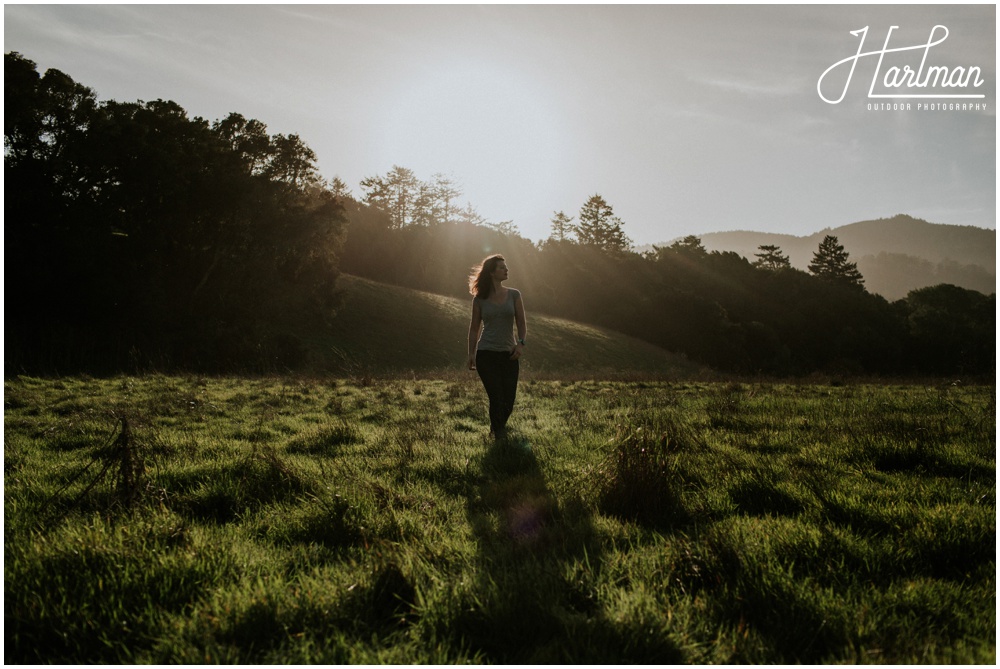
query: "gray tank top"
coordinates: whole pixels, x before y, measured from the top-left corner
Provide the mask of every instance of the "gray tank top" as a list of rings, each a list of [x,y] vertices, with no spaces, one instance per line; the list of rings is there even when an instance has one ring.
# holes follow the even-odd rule
[[[497,304],[477,297],[473,298],[478,302],[483,323],[483,329],[477,345],[477,350],[498,351],[508,352],[513,350],[516,344],[514,335],[515,309],[515,301],[520,295],[519,290],[508,288],[507,300],[501,304]]]

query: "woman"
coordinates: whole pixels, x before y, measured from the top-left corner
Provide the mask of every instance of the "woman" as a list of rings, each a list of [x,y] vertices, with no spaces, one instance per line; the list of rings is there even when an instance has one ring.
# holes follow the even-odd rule
[[[519,372],[519,360],[525,347],[526,325],[521,291],[501,285],[508,277],[508,269],[504,256],[497,254],[488,257],[474,270],[469,280],[470,293],[474,296],[468,342],[468,364],[470,370],[477,370],[488,396],[491,435],[497,439],[505,437],[507,421],[513,410]],[[516,341],[513,332],[515,322],[517,330]]]

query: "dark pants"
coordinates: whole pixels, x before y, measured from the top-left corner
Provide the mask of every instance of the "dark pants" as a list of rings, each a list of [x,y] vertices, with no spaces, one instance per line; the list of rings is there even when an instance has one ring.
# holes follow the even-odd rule
[[[515,400],[519,373],[519,360],[510,360],[511,352],[481,351],[476,352],[476,368],[488,395],[491,432],[498,436],[504,436],[507,421],[512,413]]]

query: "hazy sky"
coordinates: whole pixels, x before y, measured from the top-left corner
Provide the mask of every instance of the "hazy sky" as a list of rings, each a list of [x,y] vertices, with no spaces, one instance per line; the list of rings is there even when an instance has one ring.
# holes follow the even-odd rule
[[[992,4],[955,6],[907,5],[774,6],[636,5],[214,5],[4,5],[4,51],[18,51],[44,69],[59,68],[106,100],[173,99],[193,115],[215,121],[233,111],[266,123],[271,133],[297,133],[316,152],[322,175],[342,178],[359,197],[359,180],[404,165],[424,181],[441,172],[460,182],[466,200],[492,222],[511,220],[531,240],[547,237],[553,211],[575,215],[589,195],[600,193],[625,223],[625,232],[638,244],[661,242],[689,234],[746,229],[802,235],[851,222],[906,213],[938,223],[996,228],[996,7]],[[824,103],[816,86],[831,65],[858,53],[861,40],[850,33],[869,26],[862,51],[880,51],[893,24],[889,47],[922,46],[886,55],[878,80],[892,67],[937,67],[978,69],[982,85],[934,89],[936,93],[985,95],[980,99],[868,99],[879,56],[861,57],[841,103]],[[824,79],[824,97],[835,100],[848,82],[849,62]],[[985,110],[917,110],[918,103],[985,103]],[[910,103],[909,111],[873,111],[868,104]],[[948,39],[928,49],[935,24],[948,28]],[[917,87],[889,89],[880,84],[878,92],[927,92]]]

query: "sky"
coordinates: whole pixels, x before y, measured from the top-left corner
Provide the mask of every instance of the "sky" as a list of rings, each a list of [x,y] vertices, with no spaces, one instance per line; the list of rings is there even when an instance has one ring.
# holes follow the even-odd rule
[[[169,99],[210,122],[235,112],[264,122],[271,133],[297,134],[317,153],[320,174],[341,178],[360,199],[360,180],[406,166],[425,182],[442,173],[460,184],[463,200],[492,222],[511,221],[529,240],[545,239],[557,210],[574,217],[590,195],[601,194],[624,224],[624,231],[637,245],[661,243],[691,234],[739,230],[805,235],[858,221],[907,214],[936,223],[996,228],[996,5],[963,5],[282,5],[97,5],[7,4],[4,8],[4,52],[16,51],[37,63],[40,72],[56,67],[105,98],[121,101]],[[871,95],[980,95],[976,98],[875,98]],[[949,88],[940,69],[936,87],[927,74],[931,68],[947,68]]]

